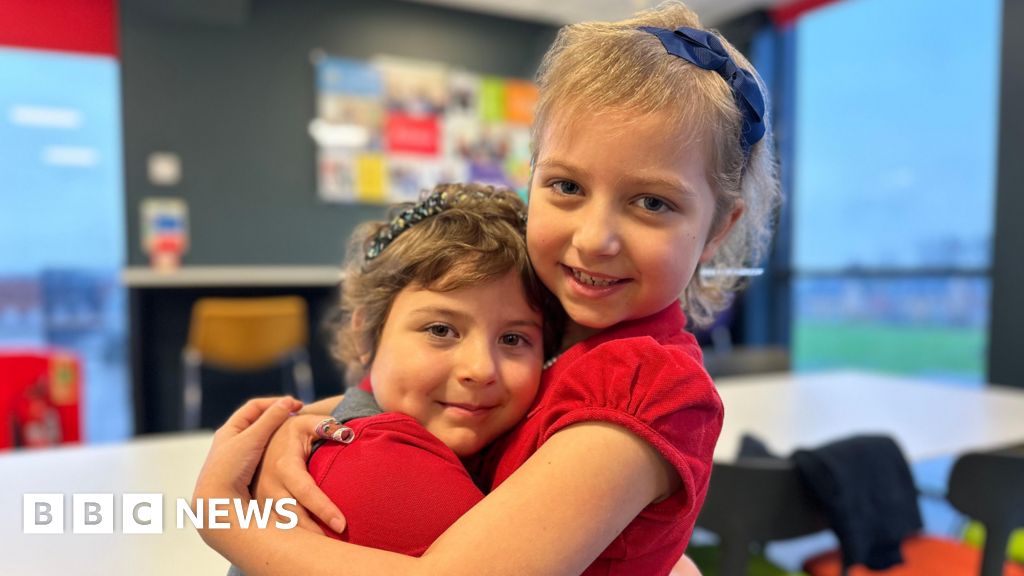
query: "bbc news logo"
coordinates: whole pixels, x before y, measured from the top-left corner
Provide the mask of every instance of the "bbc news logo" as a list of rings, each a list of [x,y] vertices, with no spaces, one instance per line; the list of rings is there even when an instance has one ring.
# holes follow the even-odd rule
[[[240,528],[268,528],[273,512],[288,521],[274,520],[274,527],[280,529],[292,529],[298,524],[298,517],[295,511],[288,508],[298,506],[295,499],[266,500],[262,501],[234,499],[198,499],[194,510],[188,499],[176,498],[175,503],[176,529],[184,529],[186,522],[199,529],[224,529],[232,527],[228,520],[233,512]],[[116,514],[114,494],[104,493],[71,494],[71,532],[75,534],[113,534]],[[120,504],[121,532],[125,534],[163,534],[164,495],[157,493],[125,494],[121,495]],[[65,530],[65,494],[59,493],[23,494],[23,532],[27,534],[63,534]]]

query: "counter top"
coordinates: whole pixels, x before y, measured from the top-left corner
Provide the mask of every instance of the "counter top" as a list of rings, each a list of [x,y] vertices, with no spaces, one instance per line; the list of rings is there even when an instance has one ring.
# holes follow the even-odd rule
[[[186,266],[173,271],[164,272],[145,267],[129,267],[122,270],[121,278],[124,285],[129,288],[161,288],[287,286],[320,286],[329,287],[338,285],[341,278],[341,270],[335,266]]]

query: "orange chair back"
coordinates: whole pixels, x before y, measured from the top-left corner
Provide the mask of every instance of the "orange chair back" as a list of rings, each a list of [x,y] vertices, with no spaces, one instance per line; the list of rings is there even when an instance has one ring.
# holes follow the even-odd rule
[[[306,303],[300,296],[264,298],[202,298],[193,305],[187,348],[198,353],[204,363],[237,370],[256,370],[272,365],[297,348],[305,348],[308,340],[308,319]]]

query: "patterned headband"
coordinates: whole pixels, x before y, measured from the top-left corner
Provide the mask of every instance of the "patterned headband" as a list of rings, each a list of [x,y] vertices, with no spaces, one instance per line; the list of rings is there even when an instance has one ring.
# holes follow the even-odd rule
[[[736,65],[719,38],[711,32],[685,27],[681,27],[674,30],[645,26],[638,29],[658,37],[668,53],[683,59],[703,69],[715,71],[729,84],[736,102],[743,116],[741,139],[744,155],[748,155],[751,147],[763,138],[766,130],[764,121],[765,111],[765,99],[757,82],[752,73]]]
[[[424,199],[401,212],[372,237],[365,254],[365,260],[370,261],[378,257],[388,245],[413,225],[456,206],[469,200],[485,200],[497,202],[504,201],[501,197],[494,194],[492,190],[448,187],[442,190],[436,190]],[[520,211],[521,231],[525,231],[526,215]]]

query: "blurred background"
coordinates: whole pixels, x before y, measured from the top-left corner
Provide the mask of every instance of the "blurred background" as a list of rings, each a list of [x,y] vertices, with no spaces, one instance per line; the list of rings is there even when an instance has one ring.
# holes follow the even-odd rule
[[[0,15],[0,450],[71,442],[112,443],[143,435],[211,427],[244,397],[286,389],[313,398],[339,393],[345,378],[328,353],[330,316],[346,237],[359,222],[383,215],[385,203],[409,198],[440,180],[478,180],[526,189],[529,132],[537,64],[562,24],[593,19],[618,19],[656,3],[648,0],[555,1],[441,0],[2,0]],[[772,250],[745,293],[699,337],[715,377],[788,370],[798,374],[847,369],[923,378],[952,387],[1024,386],[1024,356],[1017,351],[1024,304],[1017,296],[1024,287],[1020,144],[1024,114],[1015,106],[1024,84],[1024,46],[1008,33],[1024,23],[1024,4],[999,0],[695,0],[689,5],[749,56],[770,88],[785,197]],[[209,349],[210,338],[263,331],[292,334],[259,354]],[[254,308],[232,309],[238,298],[258,298]],[[930,473],[942,484],[949,460]]]
[[[337,279],[332,275],[353,225],[382,214],[385,202],[406,199],[439,180],[492,180],[526,190],[532,74],[560,24],[594,18],[620,18],[652,3],[638,0],[587,2],[246,0],[8,1],[0,14],[0,175],[0,346],[11,351],[50,348],[71,353],[81,370],[81,437],[90,442],[121,440],[136,434],[177,429],[180,424],[182,364],[192,306],[200,296],[298,294],[308,302],[309,352],[317,396],[340,389],[341,373],[326,354],[323,324]],[[701,337],[713,372],[743,371],[742,354],[758,356],[754,364],[802,371],[846,367],[931,376],[964,387],[993,382],[1020,386],[1022,367],[1012,341],[1021,310],[1011,287],[1019,284],[1011,225],[997,226],[997,204],[1005,222],[1020,214],[1012,164],[1018,142],[999,130],[1020,122],[1000,102],[1000,85],[1021,82],[1002,32],[1016,12],[998,0],[861,0],[765,2],[732,0],[692,2],[693,7],[749,55],[770,86],[786,197],[771,255],[747,292]]]

